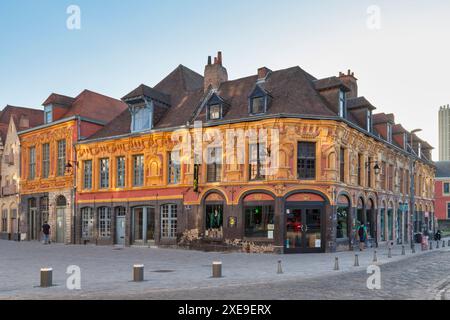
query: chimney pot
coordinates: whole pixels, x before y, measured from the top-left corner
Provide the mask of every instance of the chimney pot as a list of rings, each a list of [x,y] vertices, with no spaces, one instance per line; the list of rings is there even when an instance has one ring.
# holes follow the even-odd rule
[[[211,56],[208,56],[208,60],[207,64],[210,65],[211,65],[212,61]]]
[[[220,51],[218,51],[218,58],[217,56],[218,62],[221,66],[222,64],[222,52]]]

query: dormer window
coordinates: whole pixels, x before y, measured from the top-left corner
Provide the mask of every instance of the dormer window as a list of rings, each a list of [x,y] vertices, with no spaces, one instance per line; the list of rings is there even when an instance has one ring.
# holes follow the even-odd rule
[[[342,90],[340,90],[339,93],[339,116],[343,118],[346,118],[346,95],[344,91]]]
[[[270,99],[270,95],[263,89],[258,85],[257,85],[252,93],[249,98],[249,113],[252,115],[256,115],[263,114],[267,112],[268,106]]]
[[[218,120],[222,119],[226,112],[228,104],[219,96],[215,93],[214,93],[207,103],[207,113],[206,115],[207,121]]]
[[[218,120],[222,118],[222,114],[221,110],[222,108],[220,104],[213,104],[208,107],[208,120]]]
[[[134,105],[136,106],[130,105],[130,109],[132,117],[131,132],[137,132],[146,130],[150,130],[152,128],[152,124],[153,106],[151,102],[150,103],[146,101],[143,105]]]
[[[391,123],[387,123],[387,141],[390,143],[392,143],[392,125]]]
[[[44,107],[44,123],[47,124],[51,123],[53,121],[52,118],[53,118],[52,111],[52,105],[48,105]]]

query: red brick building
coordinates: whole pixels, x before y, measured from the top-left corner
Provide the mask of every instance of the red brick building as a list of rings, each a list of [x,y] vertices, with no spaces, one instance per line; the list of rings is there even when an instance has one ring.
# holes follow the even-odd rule
[[[437,167],[435,187],[436,207],[436,217],[439,222],[440,228],[445,228],[450,227],[450,161],[441,161],[436,163],[436,167]]]

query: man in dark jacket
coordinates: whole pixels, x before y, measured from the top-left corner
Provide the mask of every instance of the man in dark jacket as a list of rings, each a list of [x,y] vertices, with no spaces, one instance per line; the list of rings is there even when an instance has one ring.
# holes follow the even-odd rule
[[[50,228],[51,228],[49,224],[45,221],[42,227],[42,231],[44,236],[44,244],[49,244],[50,242],[49,238],[50,232]]]

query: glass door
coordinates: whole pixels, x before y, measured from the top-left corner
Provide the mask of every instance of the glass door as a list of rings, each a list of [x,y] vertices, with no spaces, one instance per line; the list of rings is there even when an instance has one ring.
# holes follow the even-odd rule
[[[286,209],[286,230],[285,249],[287,253],[323,252],[322,237],[322,209],[319,207],[305,207],[291,207]]]
[[[152,207],[139,207],[133,208],[132,221],[132,243],[138,245],[142,245],[153,242],[155,239],[154,235],[155,233],[155,209]]]

